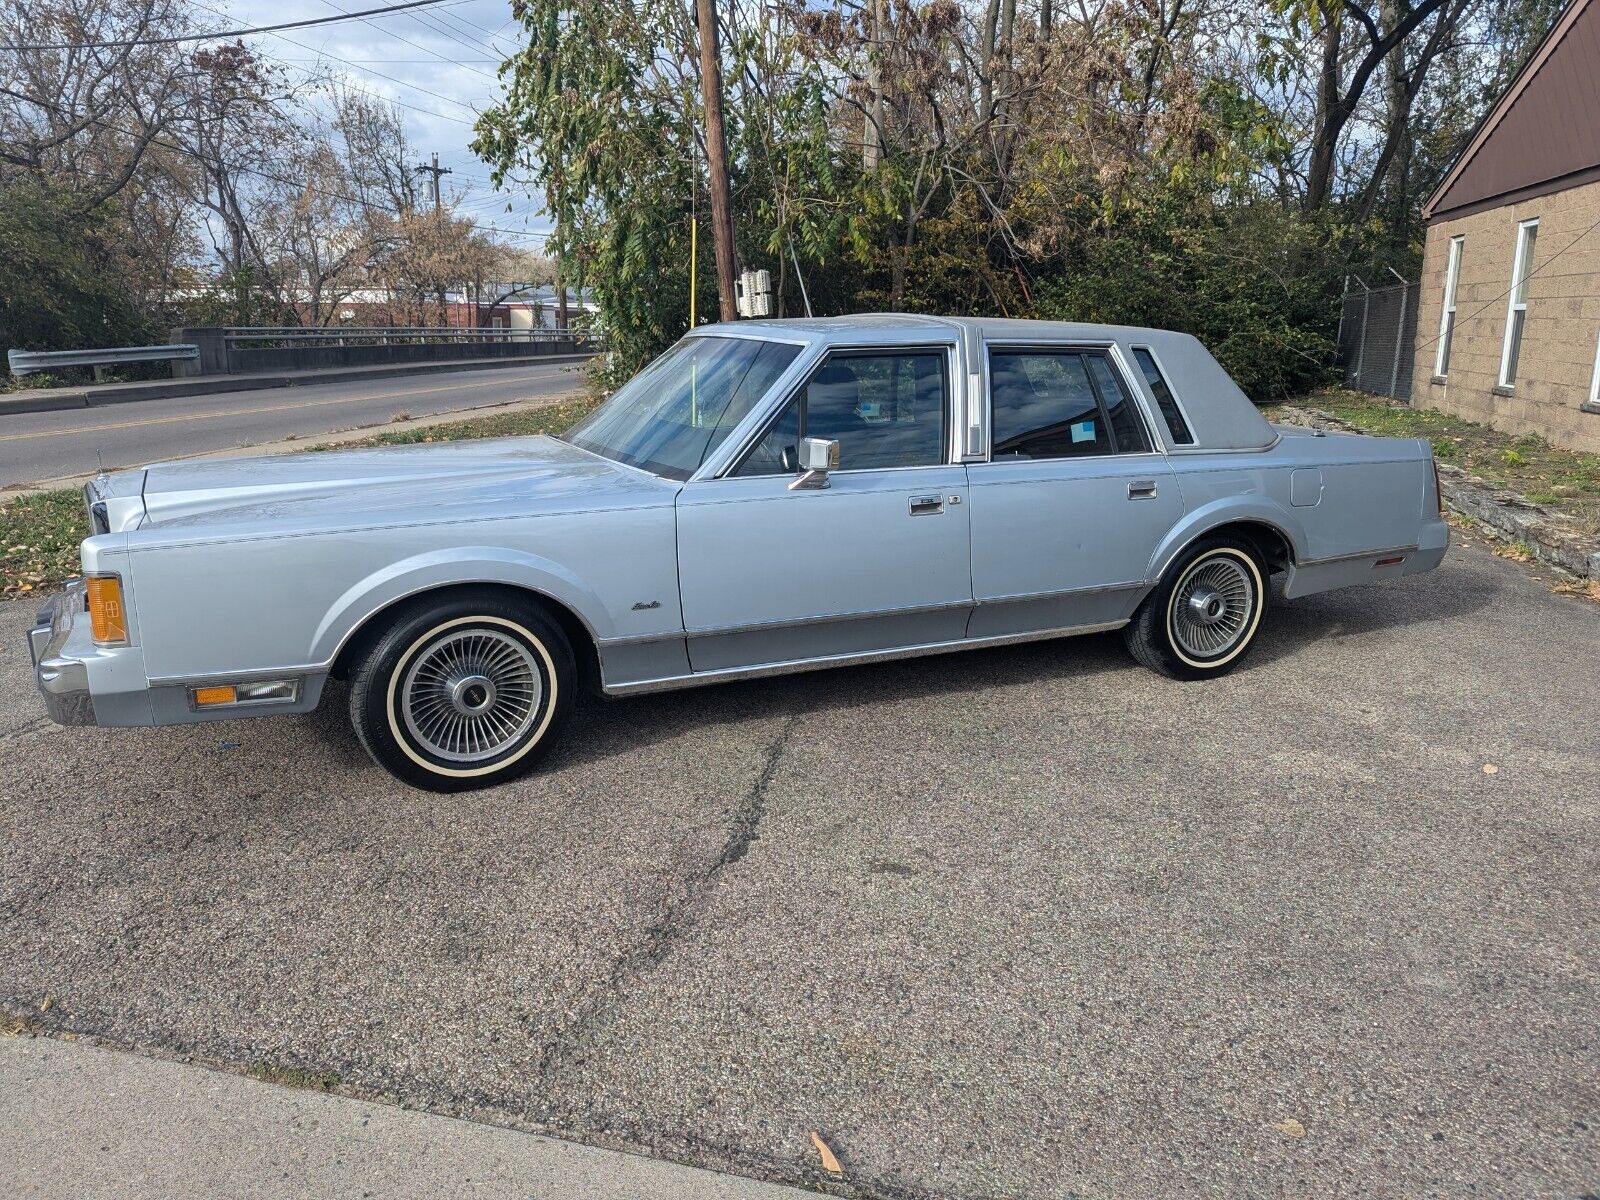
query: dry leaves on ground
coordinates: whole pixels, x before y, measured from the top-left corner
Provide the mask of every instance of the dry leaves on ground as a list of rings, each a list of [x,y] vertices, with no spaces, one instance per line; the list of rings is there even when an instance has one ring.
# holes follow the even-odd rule
[[[817,1131],[813,1130],[810,1134],[810,1139],[817,1150],[823,1167],[832,1174],[842,1175],[843,1171],[838,1160],[830,1148]]]

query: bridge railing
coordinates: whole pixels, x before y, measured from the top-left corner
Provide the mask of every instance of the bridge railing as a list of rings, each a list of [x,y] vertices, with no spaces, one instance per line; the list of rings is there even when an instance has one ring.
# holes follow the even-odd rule
[[[579,328],[507,328],[454,326],[436,327],[372,327],[341,326],[318,328],[292,327],[227,327],[223,336],[229,345],[372,345],[541,343],[569,341],[592,345],[596,340],[592,331]]]

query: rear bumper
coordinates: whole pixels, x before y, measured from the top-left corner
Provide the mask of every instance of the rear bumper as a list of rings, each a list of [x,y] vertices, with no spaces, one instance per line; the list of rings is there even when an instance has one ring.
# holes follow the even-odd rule
[[[61,725],[93,725],[97,723],[86,660],[74,655],[69,647],[75,633],[86,633],[85,586],[81,580],[73,580],[63,593],[53,598],[37,613],[34,626],[29,632],[29,645],[37,685],[50,718]]]
[[[1367,551],[1334,559],[1299,563],[1291,566],[1284,586],[1284,597],[1291,599],[1339,588],[1362,585],[1432,571],[1440,565],[1448,549],[1450,537],[1448,524],[1440,517],[1422,522],[1416,546]]]

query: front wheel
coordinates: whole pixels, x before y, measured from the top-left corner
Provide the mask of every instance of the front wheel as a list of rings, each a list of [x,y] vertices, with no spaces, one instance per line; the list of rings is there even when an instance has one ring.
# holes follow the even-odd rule
[[[1199,542],[1180,556],[1154,591],[1146,598],[1123,633],[1130,652],[1142,664],[1169,678],[1192,680],[1220,676],[1237,667],[1251,647],[1268,604],[1267,572],[1257,551],[1245,541],[1220,536]]]
[[[572,649],[560,626],[538,609],[490,592],[420,603],[403,612],[372,645],[351,677],[350,716],[360,741],[376,761],[405,782],[434,791],[460,791],[502,783],[525,773],[542,757],[559,732],[572,704],[575,674]]]

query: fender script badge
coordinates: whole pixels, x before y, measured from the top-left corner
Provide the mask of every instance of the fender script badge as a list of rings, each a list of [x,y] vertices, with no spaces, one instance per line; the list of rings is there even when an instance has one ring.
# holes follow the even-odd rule
[[[647,603],[645,602],[637,602],[632,607],[634,611],[642,611],[660,608],[661,604],[659,600],[653,600]]]

